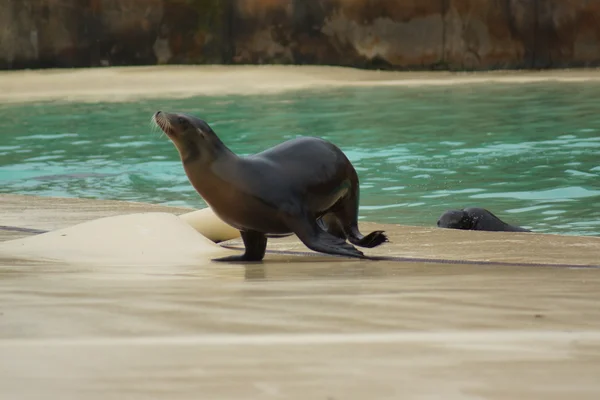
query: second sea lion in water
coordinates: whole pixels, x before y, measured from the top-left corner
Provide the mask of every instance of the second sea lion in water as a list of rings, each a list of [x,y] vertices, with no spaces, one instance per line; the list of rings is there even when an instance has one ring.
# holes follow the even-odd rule
[[[489,211],[482,208],[466,208],[459,210],[451,210],[447,211],[441,216],[437,222],[437,226],[443,228],[486,231],[501,231],[524,232],[530,232],[532,231],[505,223]]]
[[[358,246],[370,248],[380,245],[388,240],[383,231],[374,231],[364,237],[358,229],[359,183],[356,171],[343,152],[333,144],[325,140],[312,137],[303,137],[290,140],[257,154],[242,158],[230,151],[205,121],[189,115],[157,111],[152,119],[167,135],[178,149],[188,180],[221,220],[240,230],[245,247],[244,255],[221,258],[215,261],[260,261],[264,257],[268,235],[295,234],[306,246],[314,251],[336,255],[363,258],[364,254],[346,241]]]

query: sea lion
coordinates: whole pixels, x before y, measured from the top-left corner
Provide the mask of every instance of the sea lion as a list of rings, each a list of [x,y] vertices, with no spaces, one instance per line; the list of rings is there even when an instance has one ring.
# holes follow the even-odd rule
[[[466,208],[459,210],[451,210],[447,211],[441,216],[437,222],[437,226],[443,228],[468,230],[491,231],[531,232],[532,231],[505,223],[489,211],[482,208]]]
[[[240,158],[228,148],[205,121],[190,115],[157,111],[152,118],[155,124],[163,130],[178,150],[187,176],[191,184],[212,209],[222,220],[240,231],[245,247],[244,255],[221,258],[214,261],[260,261],[264,257],[268,236],[294,234],[311,250],[334,255],[362,258],[367,258],[362,252],[346,241],[358,246],[372,248],[389,240],[383,231],[374,231],[364,237],[358,229],[359,181],[355,169],[342,151],[333,144],[323,139],[312,137],[301,137],[287,141],[255,155]]]

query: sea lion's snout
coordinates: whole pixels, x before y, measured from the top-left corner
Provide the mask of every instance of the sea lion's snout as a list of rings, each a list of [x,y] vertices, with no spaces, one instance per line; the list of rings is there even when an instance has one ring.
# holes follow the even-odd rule
[[[170,137],[176,133],[172,125],[168,114],[161,111],[157,111],[153,116],[152,120],[162,131]]]
[[[152,117],[152,121],[164,132],[177,148],[185,164],[200,159],[209,160],[211,154],[216,152],[222,144],[205,121],[199,119],[182,113],[172,113],[161,111],[156,111]]]

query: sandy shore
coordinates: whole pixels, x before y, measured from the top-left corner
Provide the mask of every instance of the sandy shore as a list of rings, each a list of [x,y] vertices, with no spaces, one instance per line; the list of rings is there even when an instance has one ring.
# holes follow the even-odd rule
[[[366,254],[395,257],[425,258],[435,260],[463,260],[476,263],[495,262],[523,265],[542,264],[552,265],[597,266],[600,252],[600,238],[588,237],[526,233],[460,231],[433,227],[421,227],[361,222],[362,231],[385,230],[390,238],[390,243],[375,249],[363,249]],[[193,211],[193,209],[116,201],[55,198],[4,194],[0,196],[0,225],[4,225],[43,230],[55,230],[103,217],[142,212],[163,212],[181,214]],[[306,252],[309,251],[296,237],[292,236],[269,241],[268,249],[279,251]],[[22,232],[6,231],[0,230],[0,266],[3,259],[2,251],[8,252],[1,241],[30,235]],[[94,234],[99,237],[106,237],[112,235],[107,231],[99,230]],[[229,242],[232,246],[244,247],[240,238]]]
[[[128,101],[144,98],[187,97],[203,95],[212,95],[276,93],[291,90],[340,87],[445,85],[489,83],[520,83],[546,81],[579,82],[600,81],[600,69],[558,70],[540,72],[530,71],[501,71],[472,73],[371,71],[337,67],[313,66],[150,66],[146,67],[127,67],[10,71],[0,72],[0,102],[20,102],[54,100],[73,101]]]

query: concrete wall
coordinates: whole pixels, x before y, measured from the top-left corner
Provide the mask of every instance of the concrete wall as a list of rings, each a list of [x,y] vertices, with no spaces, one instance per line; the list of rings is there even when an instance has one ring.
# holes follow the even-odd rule
[[[472,69],[572,67],[600,65],[600,0],[0,0],[0,68],[80,67],[108,65],[241,63],[319,64],[402,69]]]

